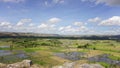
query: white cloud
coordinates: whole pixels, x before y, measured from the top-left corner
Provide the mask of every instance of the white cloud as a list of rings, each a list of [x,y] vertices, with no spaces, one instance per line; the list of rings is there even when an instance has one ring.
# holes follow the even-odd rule
[[[61,19],[59,18],[54,17],[56,18],[52,18],[47,21],[50,23],[57,23],[61,21]]]
[[[58,31],[56,29],[58,28],[54,26],[56,26],[57,25],[51,24],[43,23],[39,25],[37,31],[37,32],[42,33],[54,33]]]
[[[38,28],[49,29],[53,28],[57,25],[54,25],[62,20],[59,18],[53,17],[55,18],[50,18],[47,22],[41,23],[38,27]]]
[[[64,34],[79,34],[80,32],[84,32],[88,30],[88,28],[84,26],[76,27],[74,27],[70,25],[62,27],[61,27],[57,30]]]
[[[86,1],[95,2],[95,4],[102,4],[100,3],[105,4],[111,6],[118,6],[119,5],[120,7],[120,0],[80,0],[82,1]]]
[[[88,29],[85,25],[85,23],[81,22],[74,22],[72,25],[64,26],[58,28],[58,31],[63,34],[78,34],[86,32]],[[74,27],[74,25],[75,25],[75,26]]]
[[[94,17],[96,18],[88,19],[88,23],[89,22],[97,23],[101,21],[102,20],[98,17]]]
[[[69,25],[70,26],[60,27],[59,30],[60,31],[63,33],[69,33],[72,32],[70,33],[77,32],[78,32],[78,29],[76,29]]]
[[[56,4],[63,3],[64,3],[64,0],[52,0],[52,2]]]
[[[5,22],[0,22],[0,27],[2,27],[11,28],[12,27],[10,22],[9,22],[3,21]]]
[[[50,1],[44,1],[44,5],[47,7],[51,7],[59,4],[62,4],[66,1],[64,0],[52,0]]]
[[[53,33],[57,32],[56,22],[57,23],[61,21],[61,19],[59,18],[53,17],[55,18],[51,18],[45,22],[40,24],[40,25],[36,27],[38,28],[37,32],[42,33]]]
[[[31,19],[21,19],[17,24],[13,24],[9,22],[5,21],[0,22],[0,31],[7,31],[22,32],[31,32],[44,33],[48,33],[57,34],[55,33],[62,34],[72,34],[70,35],[77,34],[111,34],[109,33],[115,34],[119,34],[120,30],[120,29],[118,29],[120,25],[120,16],[114,16],[112,17],[107,19],[100,22],[99,21],[99,25],[119,25],[114,28],[114,29],[111,27],[106,30],[101,30],[108,27],[106,27],[96,26],[96,28],[91,28],[94,27],[94,26],[91,27],[90,25],[90,28],[88,24],[88,28],[86,24],[85,26],[85,23],[81,22],[74,22],[73,24],[65,26],[61,26],[57,24],[60,24],[56,22],[58,22],[60,22],[61,19],[57,18],[55,19],[56,18],[52,18],[48,20],[47,20],[43,23],[39,24],[41,25],[36,25],[36,24],[31,22]],[[92,19],[95,20],[96,23],[96,18],[94,18]],[[58,19],[60,20],[58,21]],[[98,28],[100,27],[100,29]]]
[[[22,19],[15,25],[20,26],[21,26],[27,23],[29,23],[33,20],[31,19]]]
[[[29,26],[32,27],[36,24],[30,23]]]
[[[120,0],[96,0],[96,4],[105,3],[107,5],[113,6],[114,5],[120,5]]]
[[[106,20],[103,20],[102,23],[101,21],[99,25],[111,25],[112,26],[113,25],[120,26],[120,16],[114,16]]]
[[[4,31],[11,32],[9,31],[14,32],[32,32],[30,31],[35,32],[35,28],[36,30],[37,28],[32,22],[31,24],[31,19],[22,19],[16,24],[14,24],[10,22],[6,21],[1,21],[0,24],[0,31]]]
[[[82,26],[83,24],[83,22],[74,22],[74,25],[77,26]]]
[[[7,2],[16,3],[25,2],[25,0],[0,0],[2,2]]]
[[[47,28],[49,26],[43,23],[39,25],[38,28]]]
[[[47,24],[43,23],[39,25],[38,28],[45,29],[50,29],[55,27],[55,25],[53,24]]]

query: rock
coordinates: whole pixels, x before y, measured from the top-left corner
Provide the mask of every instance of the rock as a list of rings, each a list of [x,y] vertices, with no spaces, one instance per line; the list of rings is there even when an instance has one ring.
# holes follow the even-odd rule
[[[67,62],[65,63],[61,66],[55,66],[52,68],[74,68],[75,62],[69,63]]]
[[[71,62],[73,63],[67,63],[63,64],[63,68],[74,68],[75,62]]]
[[[0,68],[6,68],[6,64],[4,64],[0,63]]]
[[[75,65],[77,64],[74,62],[70,63],[66,63],[61,66],[55,66],[52,68],[105,68],[99,64],[81,64],[76,67]]]
[[[7,68],[30,68],[31,64],[32,66],[32,61],[30,60],[23,60],[22,62],[18,62],[13,64],[9,64],[8,63]]]
[[[37,64],[32,65],[30,68],[45,68]]]
[[[0,63],[0,68],[30,68],[32,65],[32,61],[30,60],[24,60],[21,62],[19,62],[11,64],[6,64]],[[36,68],[38,68],[37,65]]]
[[[53,66],[55,67],[51,67],[54,68],[63,68],[63,66]]]
[[[0,68],[45,68],[41,66],[36,64],[33,65],[31,60],[24,60],[21,62],[19,62],[11,64],[4,64],[0,63]],[[73,62],[69,63],[68,62],[64,63],[64,64],[60,66],[55,66],[51,68],[105,68],[99,64],[80,64],[76,62]],[[77,65],[77,66],[76,67],[76,65]]]
[[[81,64],[83,65],[79,65],[79,68],[105,68],[99,64]]]

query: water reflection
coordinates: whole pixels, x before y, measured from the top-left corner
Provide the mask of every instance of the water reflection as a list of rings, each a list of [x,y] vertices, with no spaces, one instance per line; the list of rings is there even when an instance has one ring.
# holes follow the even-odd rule
[[[85,54],[86,53],[80,52],[70,52],[66,53],[56,53],[53,55],[58,56],[62,58],[67,59],[74,61],[82,59]]]

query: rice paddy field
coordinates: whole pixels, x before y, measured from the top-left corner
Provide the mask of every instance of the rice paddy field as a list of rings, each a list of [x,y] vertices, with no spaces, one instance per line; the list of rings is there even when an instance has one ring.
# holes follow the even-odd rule
[[[106,68],[120,68],[120,41],[118,40],[94,40],[76,39],[49,39],[31,38],[1,38],[0,41],[0,63],[12,63],[20,61],[24,59],[29,59],[33,61],[33,63],[37,64],[44,68],[49,68],[56,65],[60,65],[66,62],[77,62],[81,64],[86,63],[96,63],[100,64]]]

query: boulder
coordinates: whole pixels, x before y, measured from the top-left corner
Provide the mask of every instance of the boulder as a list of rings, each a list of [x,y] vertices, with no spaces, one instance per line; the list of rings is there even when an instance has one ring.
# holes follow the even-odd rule
[[[7,68],[30,68],[31,64],[32,66],[32,61],[30,60],[23,60],[22,62],[18,62],[13,64],[9,64],[8,63]]]
[[[30,60],[24,60],[21,62],[19,62],[11,64],[6,64],[0,63],[0,68],[30,68],[32,65],[32,61]],[[37,66],[37,68],[38,68],[38,67]]]

